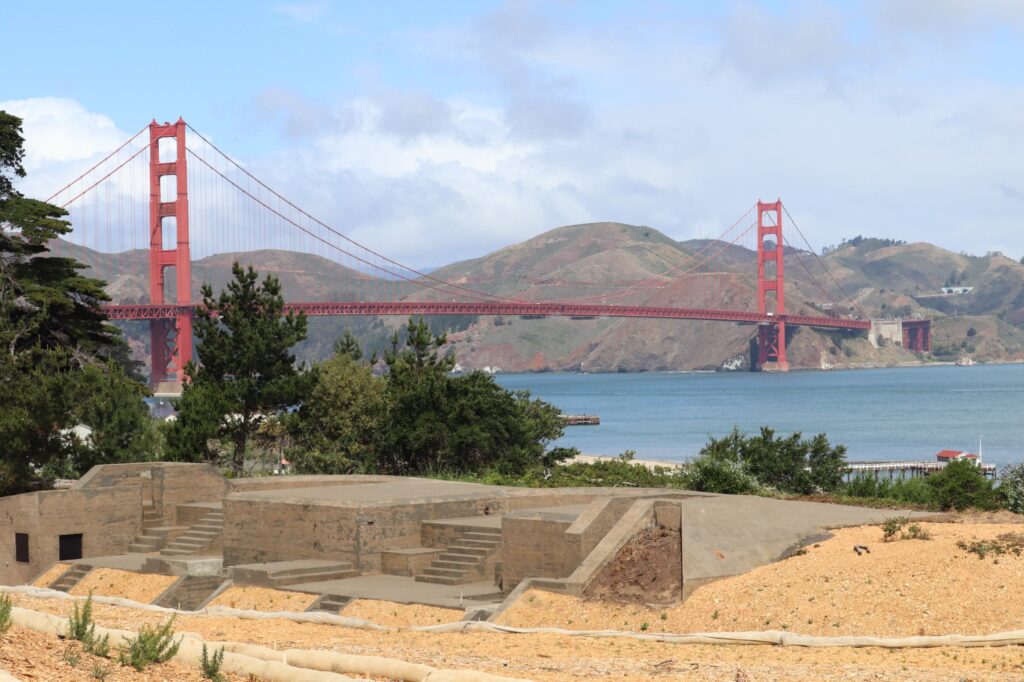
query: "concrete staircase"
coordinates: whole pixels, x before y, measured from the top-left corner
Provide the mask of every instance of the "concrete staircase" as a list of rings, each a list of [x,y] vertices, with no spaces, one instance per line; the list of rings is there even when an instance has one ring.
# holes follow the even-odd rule
[[[341,596],[330,594],[324,594],[312,605],[307,610],[307,612],[326,612],[334,615],[338,615],[342,608],[352,601],[352,597]]]
[[[221,509],[215,509],[207,513],[195,524],[182,533],[160,550],[160,554],[164,556],[195,556],[209,550],[211,546],[220,541],[224,528],[223,513]]]
[[[285,586],[351,578],[359,576],[359,571],[355,570],[350,562],[327,560],[295,560],[255,564],[237,565],[229,568],[229,575],[236,584],[247,584],[278,588]]]
[[[202,604],[216,591],[224,584],[224,578],[217,576],[184,576],[153,603],[158,606],[188,610],[195,610]]]
[[[50,589],[67,592],[85,577],[90,571],[92,567],[86,565],[76,564],[71,566],[61,577],[50,586]]]
[[[447,547],[415,580],[421,582],[445,585],[456,585],[482,580],[485,565],[488,558],[501,546],[502,540],[501,529],[481,527],[471,530],[464,531],[455,542]]]

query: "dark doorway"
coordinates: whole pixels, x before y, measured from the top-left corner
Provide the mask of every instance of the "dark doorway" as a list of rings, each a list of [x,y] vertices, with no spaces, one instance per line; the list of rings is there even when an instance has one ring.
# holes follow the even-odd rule
[[[25,563],[30,563],[29,544],[29,535],[26,533],[15,533],[15,546],[16,562]]]
[[[83,534],[66,534],[59,536],[59,561],[77,560],[82,558],[82,544]]]

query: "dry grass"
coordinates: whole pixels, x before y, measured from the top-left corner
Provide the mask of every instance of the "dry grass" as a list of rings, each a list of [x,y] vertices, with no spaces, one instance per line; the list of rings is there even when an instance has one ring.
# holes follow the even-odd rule
[[[340,613],[344,616],[363,619],[385,626],[422,626],[461,621],[464,615],[464,610],[443,608],[414,604],[400,604],[386,601],[363,599],[357,599],[345,606]]]
[[[1021,528],[1015,524],[919,524],[933,539],[882,542],[882,531],[877,525],[838,530],[833,538],[807,549],[807,553],[701,587],[681,606],[662,608],[594,602],[537,591],[529,592],[500,617],[502,623],[525,627],[550,626],[574,629],[609,629],[677,633],[711,631],[784,630],[818,636],[854,635],[909,636],[924,634],[983,634],[1024,628],[1024,558],[1011,554],[983,560],[957,546],[957,542],[994,539],[1002,534]],[[872,552],[859,556],[851,549],[858,544],[867,545]]]
[[[178,579],[174,576],[138,573],[112,568],[95,568],[68,592],[73,595],[84,596],[91,594],[128,599],[147,604],[152,602]]]
[[[319,595],[253,586],[232,586],[216,597],[208,606],[223,606],[240,609],[263,611],[289,611],[302,612],[311,606],[317,599]]]

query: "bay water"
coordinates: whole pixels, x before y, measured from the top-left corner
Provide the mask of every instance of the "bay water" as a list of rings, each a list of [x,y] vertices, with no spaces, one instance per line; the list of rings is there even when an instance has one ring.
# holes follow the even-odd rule
[[[978,452],[980,439],[984,462],[1000,465],[1024,460],[1024,365],[976,365],[778,373],[641,373],[607,374],[552,373],[496,375],[500,384],[509,389],[525,389],[571,414],[598,414],[600,426],[569,426],[556,445],[575,446],[584,454],[613,455],[633,449],[639,459],[682,461],[697,455],[710,436],[724,436],[735,426],[751,434],[766,425],[784,435],[797,431],[807,436],[825,432],[832,443],[845,444],[849,461],[934,460],[936,452],[945,448]]]

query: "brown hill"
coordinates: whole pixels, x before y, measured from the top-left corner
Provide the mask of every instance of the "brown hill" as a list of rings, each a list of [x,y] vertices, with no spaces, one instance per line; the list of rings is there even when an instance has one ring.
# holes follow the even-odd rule
[[[596,303],[719,308],[750,310],[754,308],[756,255],[748,249],[700,240],[677,242],[652,228],[612,222],[562,227],[475,259],[454,263],[432,272],[434,277],[498,295],[526,300],[580,299]],[[977,361],[1024,360],[1024,266],[1000,255],[974,256],[955,254],[928,244],[900,244],[885,240],[857,238],[824,255],[830,277],[810,253],[787,252],[787,304],[790,313],[819,314],[847,294],[857,314],[872,317],[932,317],[935,359],[952,360],[967,352]],[[464,368],[496,367],[506,371],[580,370],[604,371],[694,370],[744,367],[755,326],[737,324],[625,319],[545,319],[452,317],[431,319],[434,330],[450,329],[450,344]],[[212,256],[193,263],[194,297],[205,280],[217,290],[226,283],[234,259],[279,276],[288,300],[373,300],[384,282],[310,254],[269,250]],[[791,367],[806,368],[881,365],[927,360],[894,345],[874,349],[863,335],[800,329],[793,332],[789,346]],[[62,242],[54,248],[91,265],[95,274],[111,281],[110,291],[118,303],[147,300],[145,251],[103,254]],[[310,321],[310,338],[299,350],[300,358],[323,358],[344,327],[354,330],[369,349],[381,349],[400,319],[323,318]],[[437,294],[391,283],[385,287],[392,295],[428,300]],[[940,288],[950,281],[974,288],[966,295],[946,296]],[[721,251],[714,267],[692,268],[702,254]],[[143,327],[132,331],[142,350],[146,341]],[[627,294],[607,297],[626,288]]]

